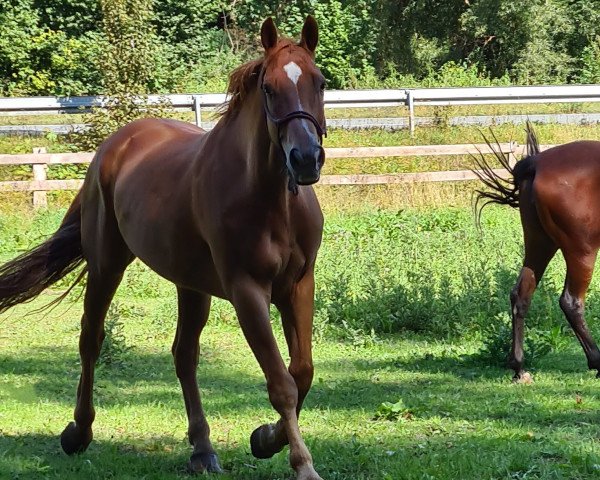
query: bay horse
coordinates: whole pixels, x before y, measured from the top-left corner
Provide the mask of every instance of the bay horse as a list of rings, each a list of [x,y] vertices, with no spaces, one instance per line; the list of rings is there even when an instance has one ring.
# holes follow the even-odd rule
[[[509,173],[511,178],[506,179],[496,174],[482,155],[475,159],[480,171],[473,170],[490,190],[477,190],[478,196],[476,206],[478,217],[486,204],[493,203],[519,208],[524,237],[525,254],[522,267],[516,283],[510,294],[512,318],[512,345],[509,355],[508,364],[515,371],[514,381],[528,383],[533,379],[524,369],[523,339],[524,335],[524,320],[534,292],[541,279],[548,264],[558,250],[562,251],[566,264],[566,276],[559,304],[585,353],[589,369],[600,370],[600,352],[589,331],[584,316],[585,297],[591,280],[600,243],[600,141],[576,141],[552,148],[541,152],[532,125],[527,123],[527,155],[511,168],[507,156],[493,148],[495,155],[501,164]]]
[[[194,472],[222,472],[209,437],[209,427],[203,411],[196,376],[199,353],[199,337],[208,319],[211,295],[227,299],[233,304],[242,330],[266,378],[269,400],[281,417],[276,423],[259,426],[250,437],[252,454],[259,458],[269,458],[289,444],[289,458],[299,480],[320,480],[299,430],[298,416],[313,379],[311,344],[314,301],[314,266],[322,235],[323,217],[312,184],[318,181],[324,160],[322,138],[325,134],[324,95],[325,80],[313,61],[318,40],[318,25],[310,15],[304,23],[299,43],[280,37],[271,17],[260,27],[264,56],[232,71],[228,88],[230,99],[214,129],[208,133],[188,123],[162,119],[141,119],[123,127],[102,143],[88,169],[84,184],[68,210],[57,232],[43,244],[0,267],[0,312],[36,296],[42,290],[82,264],[87,275],[80,341],[81,370],[74,419],[61,434],[61,446],[68,455],[85,450],[92,440],[92,425],[95,415],[92,399],[94,369],[104,337],[104,317],[127,266],[137,257],[150,268],[176,285],[178,298],[178,323],[172,351],[187,410],[189,443],[194,447],[188,467]],[[279,309],[290,357],[289,369],[283,362],[269,320],[270,302]]]

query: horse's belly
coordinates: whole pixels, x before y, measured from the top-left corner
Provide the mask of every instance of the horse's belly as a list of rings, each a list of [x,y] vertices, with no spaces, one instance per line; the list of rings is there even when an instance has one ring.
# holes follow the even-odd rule
[[[190,224],[180,224],[162,221],[155,222],[150,219],[138,217],[135,221],[131,220],[120,224],[121,233],[128,247],[132,253],[155,272],[179,286],[207,293],[224,298],[224,292],[211,255],[210,249],[204,240],[190,228]]]
[[[204,248],[196,247],[194,251],[189,251],[182,255],[172,255],[172,252],[167,252],[162,256],[139,254],[134,253],[144,263],[154,271],[164,278],[172,282],[178,286],[207,293],[221,298],[225,298],[225,294],[210,255],[205,253]],[[185,248],[180,245],[173,245],[171,249]]]

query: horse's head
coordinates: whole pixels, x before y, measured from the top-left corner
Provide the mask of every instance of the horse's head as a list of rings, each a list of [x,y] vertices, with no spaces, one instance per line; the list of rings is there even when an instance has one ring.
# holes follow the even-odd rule
[[[287,170],[290,177],[290,189],[294,191],[297,185],[309,185],[318,181],[325,157],[321,138],[326,134],[325,127],[324,98],[325,79],[314,63],[314,54],[318,39],[318,26],[313,16],[308,16],[304,24],[300,42],[296,44],[287,39],[280,40],[273,20],[269,17],[263,24],[261,30],[261,38],[265,51],[265,58],[259,80],[271,141],[283,150]]]

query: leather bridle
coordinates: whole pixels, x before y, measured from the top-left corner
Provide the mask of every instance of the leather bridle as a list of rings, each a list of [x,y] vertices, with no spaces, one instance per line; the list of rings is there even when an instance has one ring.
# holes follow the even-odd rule
[[[281,117],[275,117],[268,107],[268,96],[264,86],[264,77],[265,73],[264,68],[260,75],[260,86],[263,96],[263,105],[266,116],[277,128],[277,139],[280,147],[283,148],[281,144],[281,137],[280,130],[281,126],[294,119],[305,119],[310,121],[314,125],[319,137],[319,142],[322,146],[323,137],[327,136],[326,124],[322,126],[314,116],[308,112],[301,110],[293,111]]]

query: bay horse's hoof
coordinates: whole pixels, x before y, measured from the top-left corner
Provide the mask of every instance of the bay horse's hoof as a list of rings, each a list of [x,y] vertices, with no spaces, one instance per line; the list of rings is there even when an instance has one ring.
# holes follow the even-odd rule
[[[83,431],[77,426],[75,422],[70,422],[61,434],[60,438],[61,446],[64,452],[69,455],[85,451],[91,442],[93,437],[92,429],[89,428]]]
[[[218,456],[213,453],[209,453],[199,452],[197,453],[193,453],[191,457],[189,462],[188,467],[189,472],[193,474],[202,473],[224,473],[219,463]]]
[[[522,384],[531,384],[533,383],[533,379],[532,375],[528,372],[525,371],[514,375],[513,379],[513,383]]]
[[[271,424],[265,424],[255,429],[251,434],[250,441],[251,451],[254,457],[261,459],[267,459],[271,457],[282,450],[285,445],[285,442],[278,441],[275,437],[275,427]]]

